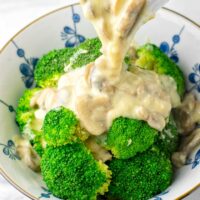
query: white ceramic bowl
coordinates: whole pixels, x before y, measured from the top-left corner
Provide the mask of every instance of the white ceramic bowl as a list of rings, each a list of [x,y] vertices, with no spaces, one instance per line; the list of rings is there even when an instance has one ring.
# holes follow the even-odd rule
[[[56,199],[47,189],[40,176],[32,171],[20,161],[15,152],[15,145],[11,139],[18,133],[18,128],[15,122],[15,110],[18,98],[22,95],[23,90],[34,85],[33,71],[37,60],[42,55],[52,49],[75,45],[87,38],[93,37],[97,35],[90,23],[84,19],[80,6],[76,4],[65,7],[50,13],[36,20],[22,30],[10,40],[0,52],[0,65],[1,69],[0,76],[0,165],[0,171],[7,180],[22,192],[33,199]],[[160,46],[162,50],[181,66],[185,74],[187,82],[188,90],[192,90],[200,98],[200,28],[183,18],[165,9],[161,9],[158,13],[155,19],[143,26],[134,39],[139,45],[148,42],[152,42]],[[190,164],[186,165],[176,172],[172,185],[163,193],[153,198],[155,200],[162,200],[166,199],[170,200],[182,197],[198,185],[200,184],[200,146],[192,154],[190,160]]]

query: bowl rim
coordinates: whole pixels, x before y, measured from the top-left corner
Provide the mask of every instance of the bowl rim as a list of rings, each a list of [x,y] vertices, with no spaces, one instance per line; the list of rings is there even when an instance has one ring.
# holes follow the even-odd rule
[[[0,49],[0,56],[1,54],[11,42],[14,39],[24,31],[26,30],[34,24],[48,16],[55,13],[65,9],[68,8],[73,5],[75,6],[81,4],[79,3],[71,3],[56,9],[55,9],[42,15],[29,23],[13,35]],[[26,196],[31,199],[35,200],[39,200],[39,198],[34,196],[22,188],[17,184],[16,184],[14,180],[12,180],[6,172],[0,167],[0,175],[2,175],[13,187]],[[171,13],[172,14],[178,16],[182,18],[186,21],[190,23],[194,26],[200,29],[200,25],[186,16],[180,13],[170,9],[166,7],[162,7],[161,11],[162,10],[164,10]],[[176,200],[180,200],[190,194],[199,187],[200,187],[200,181],[199,183],[175,199]]]

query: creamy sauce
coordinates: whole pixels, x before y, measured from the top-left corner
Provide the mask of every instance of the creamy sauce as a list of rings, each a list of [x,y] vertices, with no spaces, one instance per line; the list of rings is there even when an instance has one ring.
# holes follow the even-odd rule
[[[145,5],[146,0],[133,0],[129,1],[115,0],[102,1],[90,0],[85,1],[81,1],[82,6],[85,17],[92,23],[102,43],[102,55],[95,62],[93,68],[93,75],[90,80],[95,83],[101,81],[107,81],[111,83],[116,83],[120,79],[120,75],[123,67],[123,61],[126,54],[130,45],[133,36],[134,30],[134,26],[140,13]]]
[[[35,117],[38,119],[43,120],[47,112],[51,109],[62,105],[74,111],[80,120],[82,124],[91,134],[98,135],[106,131],[110,126],[114,119],[120,116],[139,119],[147,121],[149,125],[159,130],[163,129],[165,125],[165,119],[168,117],[172,107],[175,107],[180,104],[180,100],[176,90],[176,84],[170,77],[164,76],[160,76],[153,72],[135,68],[133,72],[129,72],[125,71],[121,74],[121,78],[119,82],[113,86],[114,85],[102,85],[100,90],[92,87],[91,86],[87,78],[87,67],[83,67],[72,71],[62,76],[59,81],[57,90],[48,88],[43,90],[37,98],[40,99],[34,101],[40,108],[35,113]],[[163,85],[163,79],[169,83]]]
[[[165,120],[169,115],[172,108],[180,105],[180,99],[177,90],[175,81],[171,78],[167,76],[161,76],[151,71],[142,70],[134,67],[131,72],[127,71],[123,61],[131,42],[133,35],[138,27],[140,15],[144,11],[146,4],[146,0],[130,0],[126,1],[120,0],[110,0],[106,1],[94,0],[82,0],[81,2],[85,16],[92,22],[102,43],[102,55],[94,62],[75,70],[70,71],[70,66],[66,66],[67,73],[62,76],[58,82],[58,87],[55,89],[48,88],[43,90],[32,99],[32,106],[36,105],[40,108],[35,112],[36,119],[43,120],[47,112],[51,109],[62,105],[74,111],[80,120],[83,127],[93,135],[99,135],[107,131],[114,119],[120,116],[145,120],[152,127],[161,130],[165,127]],[[71,62],[78,56],[84,52],[81,51],[72,57]]]

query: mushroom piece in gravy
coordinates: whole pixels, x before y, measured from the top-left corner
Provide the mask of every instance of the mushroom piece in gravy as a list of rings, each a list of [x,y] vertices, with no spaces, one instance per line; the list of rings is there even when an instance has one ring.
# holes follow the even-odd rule
[[[196,123],[199,123],[200,121],[200,103],[196,98],[194,94],[190,93],[185,96],[183,101],[181,105],[177,108],[175,110],[175,118],[177,122],[178,127],[181,134],[186,135],[190,134],[190,133],[195,127]]]
[[[16,147],[16,151],[19,156],[24,163],[30,168],[34,171],[39,172],[40,170],[40,158],[33,148],[29,141],[20,137],[16,137],[15,140]]]
[[[200,145],[200,128],[196,128],[191,134],[185,138],[184,138],[180,148],[178,152],[176,152],[172,155],[172,159],[173,163],[176,167],[180,167],[184,165],[185,164],[188,157],[195,148],[199,145]]]

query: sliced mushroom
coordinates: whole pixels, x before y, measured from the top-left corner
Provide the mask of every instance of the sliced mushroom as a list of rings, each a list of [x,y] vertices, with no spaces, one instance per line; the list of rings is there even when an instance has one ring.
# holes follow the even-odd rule
[[[185,164],[188,157],[195,148],[199,145],[200,145],[200,128],[196,128],[190,135],[185,138],[184,139],[182,145],[181,143],[181,147],[178,152],[176,152],[172,155],[172,159],[173,163],[176,167],[180,167],[184,165]]]
[[[34,150],[29,141],[25,139],[20,137],[16,137],[15,140],[16,147],[16,151],[19,156],[24,163],[30,168],[34,171],[39,172],[40,170],[40,160],[41,160],[37,153]]]
[[[186,135],[188,135],[195,127],[196,123],[200,122],[200,102],[196,99],[194,94],[190,93],[191,94],[186,95],[181,105],[176,109],[175,110],[175,118],[177,122],[178,127],[180,130],[181,134]]]

